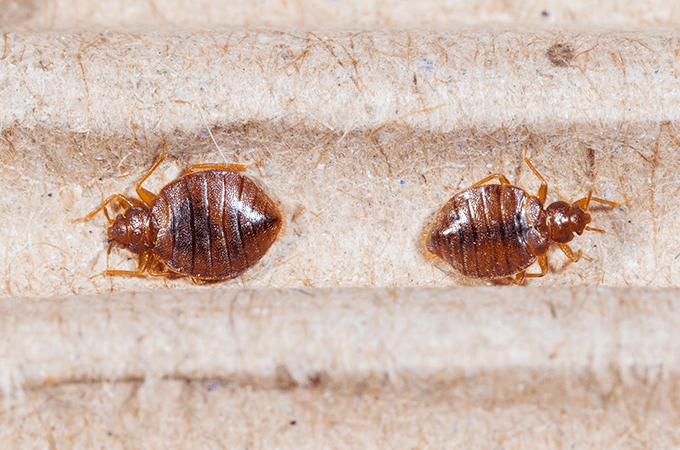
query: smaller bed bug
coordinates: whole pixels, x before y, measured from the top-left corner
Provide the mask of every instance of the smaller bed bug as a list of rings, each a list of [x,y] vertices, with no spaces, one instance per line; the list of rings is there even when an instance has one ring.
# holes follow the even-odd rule
[[[117,276],[172,275],[192,277],[196,281],[220,281],[237,276],[257,263],[274,242],[282,226],[282,214],[274,202],[247,177],[238,173],[249,166],[210,164],[200,164],[189,167],[180,176],[163,187],[157,196],[143,188],[143,184],[166,158],[165,145],[163,153],[136,185],[137,199],[118,194],[112,195],[91,213],[77,221],[90,219],[103,210],[109,222],[108,235],[110,244],[107,253],[116,245],[139,255],[139,264],[136,271],[106,270],[101,275]],[[125,211],[113,220],[109,217],[106,206],[116,200]]]
[[[508,278],[511,282],[519,284],[527,277],[543,277],[548,271],[547,250],[555,243],[572,263],[583,257],[591,262],[592,258],[580,251],[574,253],[568,244],[576,234],[581,235],[584,230],[606,233],[600,229],[590,227],[591,218],[587,210],[592,201],[616,208],[621,204],[592,196],[592,189],[585,197],[570,204],[562,201],[553,202],[544,209],[548,188],[547,183],[530,161],[525,154],[524,161],[541,182],[537,195],[533,196],[522,189],[511,184],[503,174],[494,174],[478,182],[451,198],[438,213],[425,232],[425,246],[428,252],[438,257],[467,277],[482,279]],[[540,273],[526,273],[526,269],[537,260],[541,269]],[[496,178],[501,184],[484,184]]]

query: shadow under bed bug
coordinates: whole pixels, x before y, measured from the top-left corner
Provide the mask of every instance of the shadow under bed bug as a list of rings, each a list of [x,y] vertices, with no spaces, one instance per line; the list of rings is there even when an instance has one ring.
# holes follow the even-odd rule
[[[110,224],[108,231],[109,244],[108,253],[115,244],[140,256],[137,271],[106,270],[101,275],[118,276],[169,275],[188,276],[197,281],[220,281],[237,276],[257,263],[274,242],[282,226],[282,215],[276,203],[248,178],[238,173],[248,166],[209,164],[194,165],[185,170],[181,176],[164,186],[157,196],[141,186],[166,158],[165,148],[163,153],[136,185],[137,199],[118,194],[111,196],[89,215],[76,220],[88,220],[103,210]],[[109,217],[106,206],[116,200],[126,210],[112,221]]]
[[[571,204],[561,201],[552,202],[544,209],[548,184],[525,155],[524,161],[541,182],[538,194],[534,197],[522,189],[512,185],[503,174],[494,174],[478,182],[451,198],[437,214],[426,231],[425,244],[426,250],[437,256],[467,277],[482,279],[508,278],[511,282],[519,284],[527,277],[543,277],[548,271],[547,250],[555,243],[572,263],[583,257],[591,262],[592,258],[580,251],[574,253],[568,244],[574,237],[574,233],[580,235],[586,230],[606,233],[600,229],[589,227],[591,218],[587,211],[591,201],[617,208],[620,204],[592,196],[592,190],[583,198]],[[541,269],[540,273],[526,273],[526,269],[537,260]],[[484,184],[496,178],[501,184]]]

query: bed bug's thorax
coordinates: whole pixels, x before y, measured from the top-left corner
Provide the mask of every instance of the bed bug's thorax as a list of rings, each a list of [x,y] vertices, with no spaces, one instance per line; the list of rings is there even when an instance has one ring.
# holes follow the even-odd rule
[[[248,167],[231,165],[203,164],[190,167],[178,178],[168,183],[156,196],[141,186],[167,156],[164,152],[137,184],[136,189],[139,199],[117,194],[110,197],[91,213],[79,220],[90,219],[103,210],[110,224],[108,229],[109,253],[114,244],[140,256],[137,271],[107,270],[102,275],[142,276],[147,274],[188,276],[200,281],[215,281],[234,277],[256,264],[274,242],[282,225],[282,215],[277,205],[248,178],[238,173]],[[117,201],[125,211],[113,220],[109,217],[106,206]]]
[[[466,276],[484,279],[509,278],[516,283],[521,283],[524,278],[544,276],[548,271],[547,253],[551,245],[556,244],[572,263],[582,258],[593,260],[580,250],[574,253],[567,244],[586,230],[604,233],[602,230],[590,227],[591,217],[587,210],[592,201],[616,208],[619,204],[592,196],[592,191],[585,197],[571,204],[561,201],[554,202],[544,207],[547,195],[547,183],[526,156],[524,160],[533,173],[540,179],[541,185],[536,196],[531,195],[522,189],[512,185],[503,174],[495,174],[480,181],[450,199],[439,212],[426,231],[425,244],[427,251],[445,261]],[[540,273],[526,273],[526,269],[537,261],[541,269]],[[501,184],[485,184],[494,179],[498,179]]]

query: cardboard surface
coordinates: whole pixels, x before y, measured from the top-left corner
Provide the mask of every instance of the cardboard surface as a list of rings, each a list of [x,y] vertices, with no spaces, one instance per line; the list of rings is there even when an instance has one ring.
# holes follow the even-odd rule
[[[678,446],[678,266],[677,175],[678,171],[677,32],[660,32],[658,26],[675,26],[677,12],[670,3],[469,3],[264,2],[257,5],[167,3],[63,2],[0,2],[0,255],[0,448],[308,448],[463,447],[496,448],[658,448]],[[187,280],[90,277],[107,268],[104,217],[73,224],[111,193],[132,194],[135,184],[166,143],[170,158],[148,182],[154,193],[190,164],[201,162],[262,163],[246,173],[282,204],[287,228],[262,262],[238,279],[212,286],[194,286]],[[551,255],[550,274],[524,288],[445,287],[472,283],[431,264],[418,246],[427,222],[453,193],[492,173],[504,172],[512,182],[534,193],[539,184],[521,160],[525,147],[550,186],[550,200],[579,198],[590,190],[625,206],[593,209],[593,224],[611,234],[585,233],[572,244],[595,259],[567,265],[559,251]],[[107,267],[131,270],[136,263],[132,254],[114,249]],[[351,27],[383,31],[328,31]],[[607,32],[632,26],[638,32]],[[438,31],[390,31],[418,28]]]
[[[677,364],[679,356],[677,289],[662,290],[610,288],[494,288],[377,289],[205,290],[130,293],[35,300],[9,299],[1,302],[0,388],[4,391],[0,443],[5,449],[41,441],[74,448],[162,445],[171,448],[204,445],[210,447],[256,447],[335,448],[424,446],[525,447],[558,448],[573,445],[583,448],[624,447],[633,442],[656,447],[675,446],[680,438],[677,422],[679,394]]]
[[[247,164],[263,161],[245,172],[282,205],[286,226],[262,263],[228,285],[249,287],[426,286],[472,283],[433,266],[422,250],[421,237],[430,219],[454,193],[493,173],[505,173],[510,181],[534,194],[540,184],[522,160],[525,149],[550,186],[548,201],[580,199],[592,188],[596,196],[626,204],[618,208],[593,207],[593,225],[610,234],[585,233],[570,244],[594,258],[569,265],[559,250],[551,253],[550,275],[531,284],[677,285],[680,247],[676,203],[678,160],[676,89],[672,35],[591,35],[566,39],[527,33],[370,33],[299,37],[271,32],[151,34],[93,33],[70,35],[10,34],[2,66],[6,78],[2,96],[9,101],[0,118],[4,130],[0,148],[3,163],[0,256],[0,294],[34,296],[166,288],[165,280],[89,278],[106,269],[106,220],[102,214],[84,223],[71,223],[94,209],[104,198],[116,193],[134,195],[134,185],[167,144],[169,157],[144,187],[156,192],[190,164],[207,162]],[[135,256],[114,248],[108,267],[132,270]],[[187,288],[187,280],[166,285]]]
[[[136,2],[120,0],[0,0],[0,26],[13,29],[20,28],[36,30],[129,29],[211,29],[223,27],[234,29],[321,30],[342,30],[467,29],[471,28],[492,29],[528,29],[545,28],[553,30],[578,29],[582,30],[603,29],[655,29],[676,27],[680,22],[680,14],[674,2],[666,0],[648,0],[644,2],[619,1],[547,0],[540,2],[480,0],[476,1],[436,0],[407,1],[395,0],[305,0],[291,1],[261,0],[245,2],[232,0],[175,0]]]

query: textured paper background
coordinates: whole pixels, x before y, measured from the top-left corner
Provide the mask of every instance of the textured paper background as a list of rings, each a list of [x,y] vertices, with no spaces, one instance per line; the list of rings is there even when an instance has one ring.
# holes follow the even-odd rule
[[[87,448],[190,447],[223,448],[244,447],[345,448],[426,447],[583,448],[632,447],[639,443],[656,448],[672,448],[678,444],[678,324],[677,290],[582,288],[475,288],[235,290],[169,290],[153,293],[44,299],[38,302],[2,300],[0,387],[5,393],[0,441],[5,449],[46,446]]]
[[[521,160],[525,147],[550,184],[550,199],[576,200],[592,188],[598,196],[629,203],[619,208],[593,208],[594,225],[613,234],[586,233],[572,244],[595,258],[569,266],[558,250],[552,259],[552,275],[531,284],[677,285],[680,248],[676,205],[678,160],[675,53],[680,41],[671,35],[573,35],[556,38],[550,33],[388,33],[290,35],[272,32],[194,33],[175,35],[152,32],[146,34],[88,33],[69,35],[10,33],[6,35],[3,132],[0,148],[4,160],[1,260],[6,261],[0,287],[7,295],[61,295],[115,289],[165,288],[165,280],[88,278],[105,269],[105,218],[101,215],[86,223],[70,223],[91,211],[104,197],[117,192],[133,194],[133,185],[167,143],[170,159],[146,185],[155,192],[183,168],[195,162],[262,163],[247,172],[281,203],[287,223],[280,239],[258,267],[228,284],[234,286],[411,286],[471,283],[433,268],[418,246],[426,223],[453,193],[492,173],[501,171],[517,184],[535,193],[539,182]],[[133,268],[129,252],[113,251],[110,267]]]
[[[0,446],[4,448],[383,447],[613,448],[678,446],[677,254],[678,127],[677,33],[660,30],[677,24],[671,3],[375,3],[323,2],[179,4],[83,2],[3,2],[0,50],[0,334]],[[79,225],[70,223],[113,192],[127,192],[158,154],[165,141],[171,157],[148,184],[155,191],[188,164],[208,161],[265,162],[247,172],[283,205],[287,228],[262,263],[238,279],[205,288],[183,281],[88,278],[106,267],[103,216]],[[551,198],[574,199],[591,189],[613,200],[630,200],[623,208],[594,210],[595,225],[617,235],[586,234],[573,244],[595,258],[568,266],[558,251],[551,260],[551,274],[523,288],[444,288],[469,282],[433,267],[417,247],[424,225],[452,193],[497,170],[533,192],[539,183],[520,161],[525,145],[551,186]],[[123,269],[135,266],[127,253],[114,250],[109,265]]]
[[[235,28],[290,30],[451,29],[463,28],[504,29],[550,28],[555,30],[574,29],[658,29],[662,27],[672,28],[680,24],[680,10],[675,2],[664,0],[629,1],[549,0],[508,1],[486,0],[434,0],[412,1],[388,0],[304,0],[293,1],[259,0],[244,2],[229,0],[167,0],[163,1],[97,0],[1,0],[0,5],[0,22],[6,28],[20,28],[56,30],[102,28],[106,29],[191,28],[199,29],[224,27]]]

